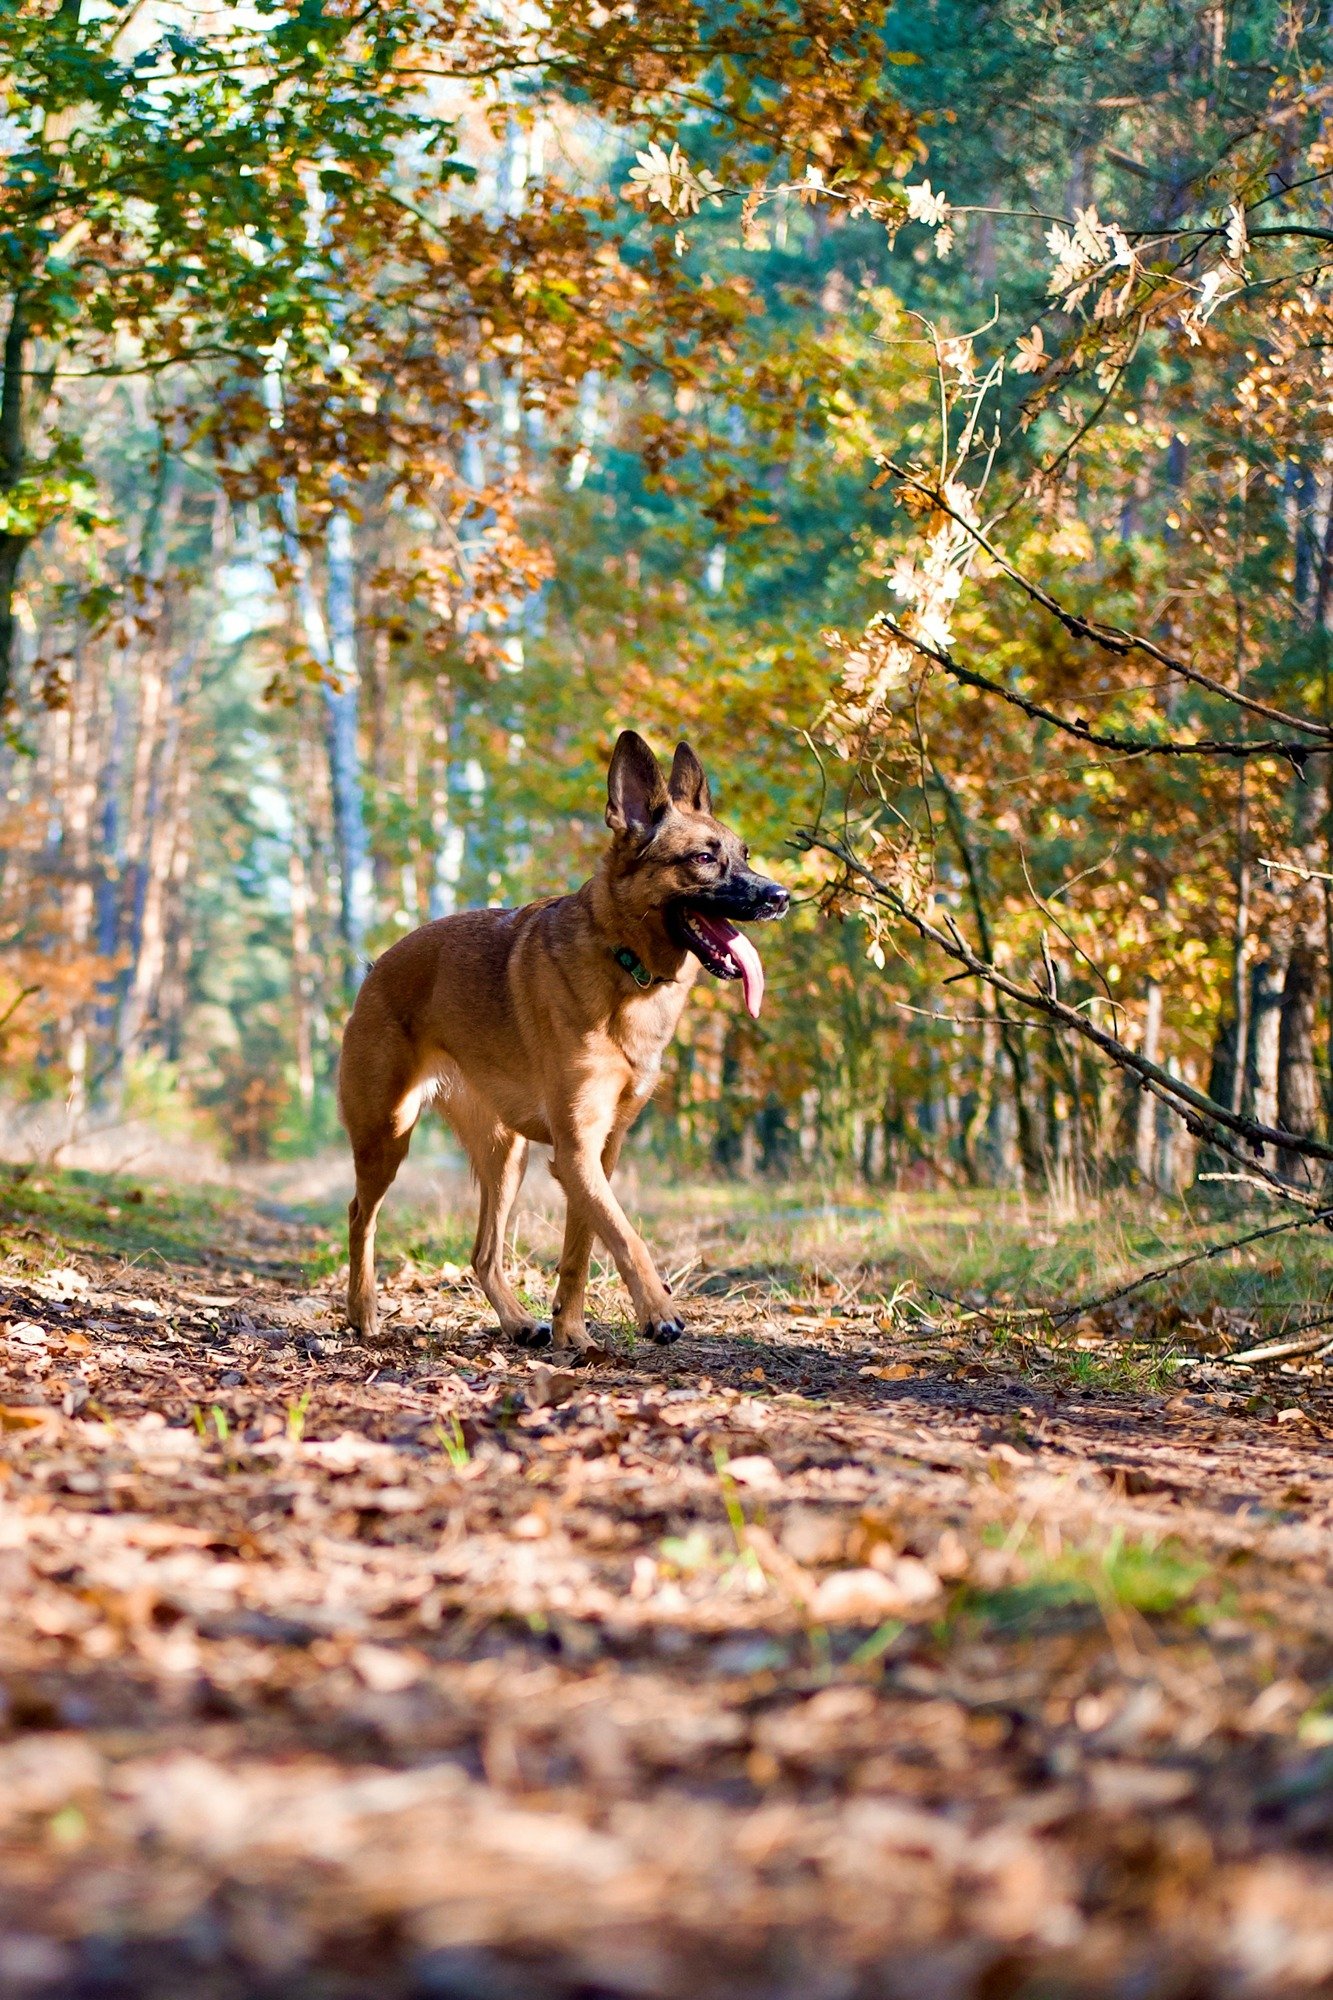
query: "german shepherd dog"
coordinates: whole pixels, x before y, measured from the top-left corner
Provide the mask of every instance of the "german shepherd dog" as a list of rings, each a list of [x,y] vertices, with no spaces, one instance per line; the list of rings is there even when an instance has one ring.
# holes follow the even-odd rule
[[[367,974],[346,1029],[340,1063],[339,1102],[354,1154],[357,1189],[349,1210],[348,1321],[369,1341],[377,1332],[374,1239],[378,1209],[404,1158],[422,1106],[434,1100],[466,1149],[481,1192],[472,1268],[506,1335],[523,1346],[588,1350],[583,1301],[593,1237],[606,1245],[631,1296],[640,1334],[662,1343],[678,1339],[684,1327],[644,1243],[626,1217],[610,1184],[625,1135],[651,1095],[700,964],[717,978],[742,981],[746,1005],[757,1016],[764,987],[758,952],[734,923],[780,917],[789,905],[785,889],[750,869],[745,845],[713,816],[708,781],[692,748],[679,743],[668,780],[644,739],[628,730],[619,736],[609,765],[606,820],[613,837],[594,876],[575,893],[512,909],[471,909],[428,924],[395,943]],[[568,1207],[552,1322],[536,1323],[506,1280],[502,1261],[507,1222],[525,1171],[530,1141],[549,1146]]]

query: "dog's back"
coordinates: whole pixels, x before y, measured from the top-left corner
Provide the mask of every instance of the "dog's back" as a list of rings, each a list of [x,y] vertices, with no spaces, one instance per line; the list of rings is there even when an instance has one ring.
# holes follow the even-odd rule
[[[512,1073],[519,1034],[510,972],[514,950],[543,903],[518,909],[471,909],[429,923],[390,946],[368,973],[346,1032],[339,1067],[339,1103],[351,1138],[370,1119],[382,1118],[387,1090],[396,1101],[410,1093],[434,1094],[443,1069],[458,1067],[464,1074]]]

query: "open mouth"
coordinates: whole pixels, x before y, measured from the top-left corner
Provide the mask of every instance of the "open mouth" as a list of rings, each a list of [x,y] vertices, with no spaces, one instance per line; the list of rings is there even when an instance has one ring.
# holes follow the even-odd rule
[[[764,971],[757,951],[751,941],[727,919],[704,911],[697,906],[687,904],[677,907],[676,915],[680,939],[712,975],[719,978],[742,981],[746,1008],[752,1017],[758,1018],[764,992]]]

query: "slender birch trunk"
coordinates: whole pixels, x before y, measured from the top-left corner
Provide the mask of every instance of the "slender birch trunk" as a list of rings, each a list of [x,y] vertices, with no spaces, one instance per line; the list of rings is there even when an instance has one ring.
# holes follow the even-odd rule
[[[135,951],[120,1021],[118,1043],[122,1066],[139,1052],[164,970],[168,888],[188,791],[189,770],[183,742],[183,720],[196,683],[194,659],[186,658],[172,674],[161,751],[152,773],[146,812],[146,842],[139,872]]]
[[[82,646],[77,647],[68,711],[68,741],[63,839],[66,886],[64,924],[74,974],[78,977],[78,961],[88,950],[92,936],[94,905],[92,876],[91,827],[95,798],[91,743],[95,691],[85,652]],[[73,1133],[81,1123],[87,1108],[88,1035],[87,1003],[74,996],[68,1026],[67,1059],[68,1074],[67,1115],[69,1132]]]
[[[325,541],[327,617],[314,591],[307,555],[299,540],[295,490],[285,481],[279,500],[285,552],[294,575],[297,600],[306,642],[321,671],[335,850],[339,877],[339,930],[344,956],[344,985],[349,1000],[359,986],[369,901],[368,860],[358,744],[359,690],[356,650],[353,553],[350,517],[339,507],[330,518]]]
[[[430,918],[435,919],[450,914],[456,906],[456,893],[463,852],[462,828],[453,826],[451,818],[449,779],[452,690],[442,676],[436,681],[434,718],[431,735],[430,780],[430,827],[432,859],[427,891],[427,905]]]
[[[291,928],[291,982],[298,1094],[302,1105],[307,1109],[313,1104],[315,1085],[312,1023],[312,978],[309,881],[303,850],[304,829],[299,819],[294,826],[288,859],[288,870]]]

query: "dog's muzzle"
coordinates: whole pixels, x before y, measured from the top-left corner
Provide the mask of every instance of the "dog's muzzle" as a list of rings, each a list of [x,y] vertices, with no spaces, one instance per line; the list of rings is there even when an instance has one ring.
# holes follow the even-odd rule
[[[746,873],[704,896],[682,899],[668,911],[668,928],[677,945],[693,954],[715,978],[742,981],[747,1009],[757,1019],[762,1001],[765,983],[762,963],[753,944],[736,927],[736,922],[770,921],[786,914],[790,901],[787,890],[767,878]]]

